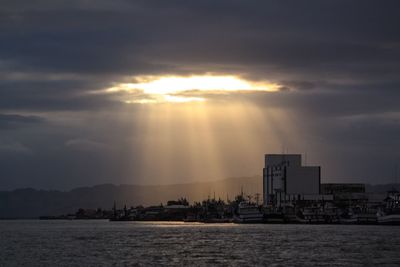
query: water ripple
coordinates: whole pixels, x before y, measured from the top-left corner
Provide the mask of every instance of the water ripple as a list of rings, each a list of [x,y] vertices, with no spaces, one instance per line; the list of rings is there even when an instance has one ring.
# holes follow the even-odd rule
[[[152,266],[156,265],[175,266],[193,265],[198,266],[266,266],[373,266],[378,265],[397,266],[400,261],[400,227],[332,225],[246,225],[224,224],[147,223],[95,221],[0,221],[0,266]]]

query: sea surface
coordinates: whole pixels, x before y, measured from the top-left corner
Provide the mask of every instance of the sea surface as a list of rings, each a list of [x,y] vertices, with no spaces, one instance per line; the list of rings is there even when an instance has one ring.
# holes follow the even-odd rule
[[[345,266],[400,266],[400,227],[396,226],[307,225],[267,225],[208,224],[157,222],[111,222],[103,220],[65,221],[14,220],[16,221],[0,221],[0,266],[157,266],[161,265],[194,266]]]

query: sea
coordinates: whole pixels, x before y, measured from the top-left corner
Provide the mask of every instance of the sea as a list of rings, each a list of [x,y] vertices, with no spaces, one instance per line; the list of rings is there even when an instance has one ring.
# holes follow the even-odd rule
[[[325,225],[261,224],[212,224],[169,222],[111,222],[104,220],[73,220],[69,221],[55,220],[0,220],[0,266],[379,266],[400,266],[400,226]]]

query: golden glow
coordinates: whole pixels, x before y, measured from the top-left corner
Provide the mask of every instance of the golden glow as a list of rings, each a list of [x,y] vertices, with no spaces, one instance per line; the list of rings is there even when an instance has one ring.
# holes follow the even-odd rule
[[[206,100],[205,96],[194,96],[190,94],[196,92],[197,94],[204,93],[218,94],[230,92],[255,91],[262,91],[273,92],[279,89],[279,85],[267,82],[258,82],[250,81],[234,76],[228,75],[224,76],[206,75],[195,75],[193,76],[139,76],[134,78],[134,82],[116,84],[116,85],[106,90],[108,92],[119,92],[124,91],[128,93],[135,93],[133,100],[124,101],[127,103],[140,103],[144,104],[149,103],[175,102],[179,103],[188,102],[197,102]],[[140,91],[142,95],[138,94]]]
[[[140,154],[140,170],[134,170],[138,177],[144,177],[142,182],[167,184],[194,181],[208,181],[219,180],[232,176],[237,177],[258,174],[263,165],[262,156],[266,151],[280,152],[283,144],[294,147],[286,141],[294,139],[292,133],[297,131],[290,127],[296,124],[280,111],[273,108],[261,108],[249,102],[229,102],[222,104],[210,101],[206,102],[176,104],[172,103],[167,103],[155,105],[140,105],[134,108],[137,113],[132,122],[134,133],[131,140],[134,144],[132,151],[132,158]],[[221,183],[210,189],[199,187],[189,201],[202,201],[215,192],[217,197],[226,198],[229,192],[226,188],[225,184]],[[244,185],[244,191],[248,194],[260,193],[257,187]],[[140,129],[141,137],[134,137],[138,134],[136,129]],[[132,117],[129,111],[125,116]],[[241,192],[238,186],[237,193]],[[128,105],[126,110],[131,110]],[[230,195],[231,200],[234,195]]]

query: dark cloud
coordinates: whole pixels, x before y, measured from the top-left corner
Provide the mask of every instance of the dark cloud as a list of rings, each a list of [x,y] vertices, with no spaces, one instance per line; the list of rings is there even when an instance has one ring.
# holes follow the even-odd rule
[[[312,92],[283,92],[279,94],[269,93],[259,93],[246,96],[260,106],[280,108],[301,112],[311,118],[320,116],[327,117],[337,117],[362,114],[367,115],[385,113],[389,112],[400,113],[400,108],[398,104],[400,97],[400,90],[392,91],[378,90],[366,91],[336,91],[320,92],[316,93]]]
[[[38,81],[26,80],[20,81],[16,81],[0,81],[0,110],[23,110],[27,111],[74,110],[81,110],[96,109],[106,107],[112,108],[115,105],[120,105],[120,102],[103,93],[92,93],[92,91],[107,88],[111,83],[98,80],[64,80],[48,81],[44,80]],[[119,94],[114,94],[115,98]]]
[[[5,129],[13,129],[21,127],[25,127],[31,125],[40,124],[44,122],[45,120],[44,118],[37,116],[26,116],[15,114],[0,114],[0,130]]]
[[[311,1],[306,5],[293,2],[280,4],[263,1],[248,3],[244,1],[202,1],[202,3],[179,1],[170,1],[167,5],[161,1],[140,1],[130,4],[124,1],[116,1],[113,8],[106,6],[102,8],[96,4],[84,5],[77,2],[68,6],[45,3],[24,9],[25,3],[14,4],[14,9],[4,11],[1,44],[2,58],[16,62],[22,68],[44,69],[48,71],[69,72],[134,74],[153,72],[176,72],[201,64],[238,65],[242,67],[241,71],[252,73],[259,65],[288,72],[310,71],[334,74],[345,74],[349,69],[362,72],[362,64],[373,62],[377,69],[393,64],[398,66],[399,48],[395,44],[399,42],[398,26],[399,20],[395,10],[399,7],[396,1],[389,1],[382,5],[367,1],[350,3],[327,1]]]

